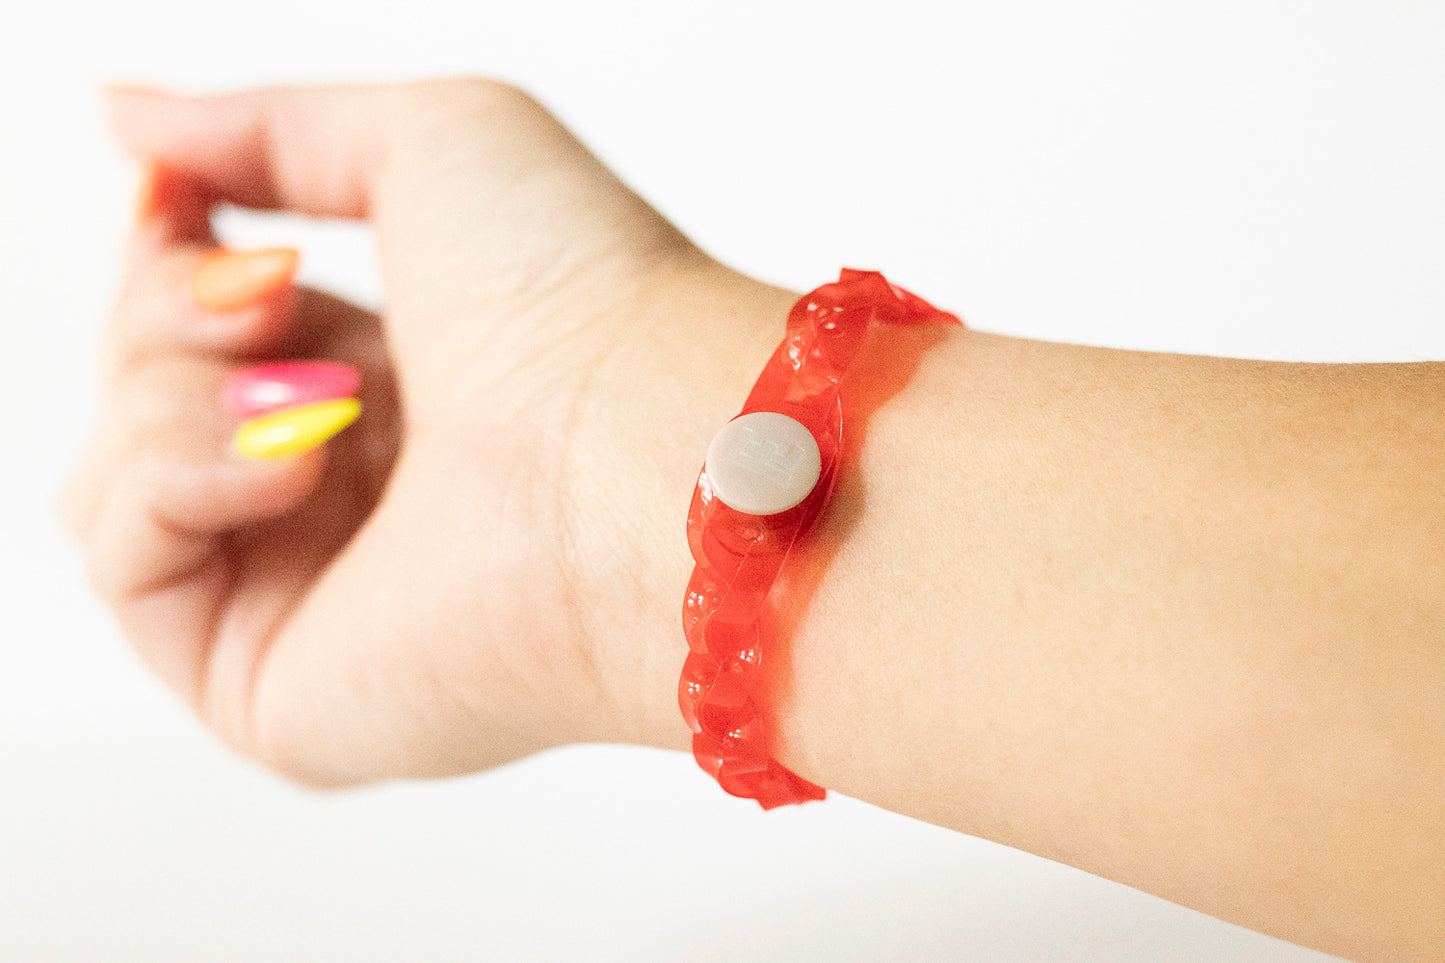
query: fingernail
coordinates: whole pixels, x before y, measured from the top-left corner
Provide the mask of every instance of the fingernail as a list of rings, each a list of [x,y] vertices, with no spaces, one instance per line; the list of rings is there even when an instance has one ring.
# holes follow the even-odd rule
[[[193,277],[192,296],[197,306],[209,311],[226,312],[249,306],[265,296],[275,293],[291,283],[299,260],[299,252],[288,248],[271,248],[237,253],[223,249],[211,252],[202,259]]]
[[[134,216],[137,227],[168,213],[173,213],[200,202],[203,196],[203,188],[195,178],[186,172],[158,161],[147,161],[143,167],[135,198]]]
[[[148,162],[142,172],[141,180],[137,190],[134,212],[135,224],[143,224],[153,218],[163,208],[167,183],[167,170],[158,163]]]
[[[309,360],[262,364],[239,370],[228,379],[223,391],[223,403],[229,411],[250,418],[283,408],[345,398],[355,394],[361,379],[357,370],[347,365],[327,361]]]
[[[303,453],[319,446],[341,431],[358,417],[361,407],[357,399],[347,398],[297,406],[254,418],[239,426],[233,438],[233,448],[243,456],[257,461]]]

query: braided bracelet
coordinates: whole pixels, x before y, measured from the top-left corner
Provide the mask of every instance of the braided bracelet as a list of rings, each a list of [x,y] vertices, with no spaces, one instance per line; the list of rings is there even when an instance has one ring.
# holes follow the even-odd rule
[[[682,617],[689,650],[679,685],[679,706],[692,731],[695,760],[731,795],[757,800],[764,809],[823,798],[826,791],[793,773],[773,759],[761,715],[761,659],[776,631],[768,599],[789,552],[820,515],[832,491],[842,451],[844,423],[839,386],[874,321],[892,324],[961,323],[960,319],[887,282],[881,273],[843,269],[837,282],[823,285],[799,300],[789,312],[785,337],[753,387],[740,415],[724,426],[711,443],[692,499],[687,526],[690,549],[696,564],[686,592]]]

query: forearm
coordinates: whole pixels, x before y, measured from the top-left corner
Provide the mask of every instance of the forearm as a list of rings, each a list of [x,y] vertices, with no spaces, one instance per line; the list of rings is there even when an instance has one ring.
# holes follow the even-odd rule
[[[1445,935],[1445,596],[1445,519],[1438,507],[1445,466],[1445,365],[1292,365],[1090,349],[957,331],[930,345],[904,388],[875,414],[809,551],[790,560],[796,610],[768,661],[777,752],[784,764],[827,787],[900,812],[1046,856],[1284,938],[1355,956],[1429,956]],[[682,652],[678,610],[688,565],[680,512],[655,538],[659,579],[670,583],[649,623],[664,657],[648,663],[654,743],[685,746],[671,693]],[[720,363],[719,383],[759,369],[771,345],[750,328],[746,347]],[[653,506],[684,502],[691,479]]]
[[[1445,365],[1307,366],[1104,351],[964,333],[931,349],[911,384],[873,419],[856,476],[843,480],[811,561],[823,574],[776,668],[779,755],[806,777],[885,807],[1069,863],[1236,922],[1345,954],[1432,955],[1445,939],[1445,523],[1439,504],[1445,473]]]

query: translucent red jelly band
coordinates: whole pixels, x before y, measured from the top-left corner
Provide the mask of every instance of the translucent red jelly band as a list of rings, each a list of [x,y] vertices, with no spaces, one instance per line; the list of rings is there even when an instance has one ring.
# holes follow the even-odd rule
[[[817,520],[831,493],[842,452],[844,419],[838,386],[875,321],[890,324],[961,323],[960,319],[889,283],[881,273],[843,269],[837,282],[823,285],[800,299],[788,314],[786,335],[754,386],[739,417],[756,412],[776,412],[801,422],[817,443],[822,468],[810,493],[793,507],[768,515],[747,514],[723,503],[704,465],[691,504],[687,525],[689,544],[696,565],[684,597],[683,622],[689,650],[679,685],[679,706],[692,731],[695,760],[730,794],[757,800],[764,809],[823,798],[825,791],[775,762],[759,711],[761,662],[775,631],[768,598],[794,543]]]

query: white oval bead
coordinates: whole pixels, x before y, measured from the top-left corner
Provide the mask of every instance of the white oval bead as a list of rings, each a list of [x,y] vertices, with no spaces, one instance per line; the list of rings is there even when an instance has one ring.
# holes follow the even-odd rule
[[[734,418],[720,430],[709,445],[704,469],[718,498],[730,508],[749,515],[772,515],[794,507],[810,494],[821,476],[821,455],[816,441],[809,430],[794,418],[775,412],[754,412]]]

